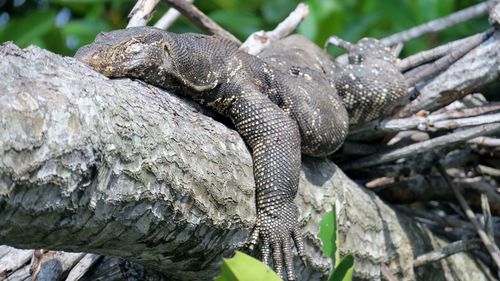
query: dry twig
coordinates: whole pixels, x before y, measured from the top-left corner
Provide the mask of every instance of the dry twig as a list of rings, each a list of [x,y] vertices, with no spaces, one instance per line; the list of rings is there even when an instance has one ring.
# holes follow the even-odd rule
[[[92,266],[102,258],[102,256],[94,254],[85,254],[76,265],[72,268],[67,277],[65,281],[77,281],[81,279],[84,274],[88,272]]]
[[[287,18],[280,23],[274,30],[265,32],[266,31],[261,31],[255,32],[249,36],[245,42],[241,45],[240,49],[252,55],[256,55],[273,42],[278,40],[288,35],[293,32],[296,28],[309,13],[309,8],[305,3],[300,3],[293,12],[291,12]]]
[[[373,190],[380,196],[389,202],[396,204],[409,204],[417,202],[442,201],[453,202],[455,199],[453,192],[448,188],[444,178],[437,175],[417,175],[409,178],[391,182],[390,181],[384,182],[379,181],[380,185],[376,186]],[[459,178],[454,179],[454,184],[460,191],[467,195],[468,203],[476,210],[481,210],[481,195],[483,194],[491,204],[490,210],[496,215],[500,215],[500,194],[498,194],[493,186],[489,184],[487,180],[482,177],[475,177],[469,181]],[[372,181],[369,183],[373,186],[377,181]]]
[[[34,250],[16,250],[13,248],[4,245],[0,245],[0,280],[8,276],[12,273],[22,268],[28,263],[31,258],[33,254]]]
[[[435,150],[469,140],[479,136],[492,134],[500,132],[500,123],[496,123],[492,124],[482,125],[468,129],[456,132],[446,135],[410,145],[402,148],[387,152],[377,154],[362,158],[341,166],[344,169],[349,170],[368,167],[393,161],[398,159],[425,152]]]
[[[499,30],[500,28],[500,2],[498,1],[494,1],[498,3],[491,9],[489,17],[489,23],[497,30]]]
[[[462,44],[457,48],[452,50],[446,55],[424,66],[417,68],[416,71],[412,71],[405,73],[405,76],[409,87],[413,87],[418,83],[429,78],[430,77],[435,75],[448,67],[464,56],[469,52],[480,44],[485,40],[493,33],[493,28],[481,34],[483,36],[473,37]]]
[[[239,44],[241,43],[236,37],[229,32],[224,29],[198,9],[190,3],[184,0],[165,0],[167,3],[177,10],[183,15],[189,19],[197,26],[208,33],[216,35],[230,40],[235,42]]]
[[[428,253],[419,256],[413,261],[413,266],[416,267],[422,266],[426,264],[440,260],[454,254],[461,252],[468,251],[476,249],[480,249],[481,244],[481,240],[477,239],[471,240],[463,240],[454,242],[450,244],[445,247],[437,249]]]
[[[437,168],[445,179],[448,185],[453,191],[460,205],[464,211],[467,218],[468,218],[475,228],[477,233],[485,246],[496,265],[498,270],[500,269],[500,250],[496,244],[491,241],[489,237],[486,233],[477,219],[475,215],[462,195],[458,190],[454,184],[453,184],[444,168],[439,164],[437,164]],[[500,271],[497,272],[497,276],[500,276]]]
[[[127,27],[144,26],[146,25],[152,16],[153,11],[157,4],[158,4],[159,0],[138,0],[135,5],[131,11],[128,16],[129,20]]]
[[[480,33],[471,36],[454,41],[445,44],[432,49],[423,51],[400,60],[397,64],[399,70],[403,72],[407,70],[415,67],[424,63],[438,59],[444,56],[451,51],[458,48],[462,47],[466,42],[478,40],[484,36],[484,33]]]
[[[397,33],[380,40],[386,45],[393,45],[397,43],[409,41],[410,40],[421,36],[428,33],[437,32],[459,23],[464,22],[469,20],[483,15],[487,13],[492,3],[483,2],[476,5],[467,8],[444,17],[424,23],[424,24],[417,26],[405,31]]]
[[[417,85],[415,88],[420,93],[416,99],[406,104],[395,113],[395,116],[405,117],[422,110],[431,111],[437,110],[455,101],[463,98],[486,84],[499,78],[498,65],[500,54],[498,51],[498,43],[500,38],[498,33],[493,33],[493,35],[453,64],[445,71],[435,77],[427,83]]]
[[[177,18],[181,15],[180,12],[173,8],[170,8],[153,26],[161,29],[166,30],[177,20]],[[183,0],[191,3],[195,2],[193,1],[195,0]]]
[[[494,236],[493,222],[492,217],[491,210],[487,196],[485,194],[481,194],[481,204],[482,208],[483,220],[482,222],[485,230],[489,238],[493,241],[495,241]]]
[[[350,130],[350,135],[361,134],[365,134],[374,131],[389,133],[417,129],[423,131],[434,131],[446,129],[454,129],[460,127],[470,126],[498,122],[500,122],[500,113],[485,115],[486,114],[500,110],[500,103],[490,103],[485,106],[447,111],[440,113],[434,113],[427,116],[413,116],[405,118],[395,119],[387,119],[375,120],[357,127]]]
[[[479,138],[475,138],[469,141],[469,143],[472,143],[485,146],[496,147],[500,147],[500,140],[499,138],[485,137],[477,137]]]

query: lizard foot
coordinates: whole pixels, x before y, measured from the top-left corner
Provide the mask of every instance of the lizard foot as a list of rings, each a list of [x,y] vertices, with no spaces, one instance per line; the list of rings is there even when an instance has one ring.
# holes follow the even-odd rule
[[[286,269],[286,275],[288,280],[296,280],[294,275],[292,246],[291,239],[296,247],[300,258],[304,261],[305,254],[304,249],[303,239],[298,226],[297,207],[292,201],[284,205],[270,211],[264,210],[258,214],[255,226],[246,244],[251,251],[256,246],[260,238],[261,243],[262,261],[269,266],[270,257],[272,251],[272,256],[275,272],[283,279],[283,262]]]

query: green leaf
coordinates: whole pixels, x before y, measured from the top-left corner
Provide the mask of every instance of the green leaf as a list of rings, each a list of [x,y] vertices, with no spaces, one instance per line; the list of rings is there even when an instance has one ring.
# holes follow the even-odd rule
[[[352,255],[353,254],[348,254],[343,258],[333,272],[328,281],[351,281],[352,279],[353,270],[354,266],[354,259]]]
[[[93,41],[97,33],[111,30],[110,25],[105,21],[100,19],[94,20],[86,19],[81,20],[75,20],[71,21],[61,29],[62,34],[67,37],[73,37],[76,41],[77,47],[87,44]]]
[[[293,1],[285,0],[274,0],[272,1],[265,1],[262,6],[261,9],[262,16],[266,22],[276,24],[280,22],[286,18],[295,8],[297,4]]]
[[[369,29],[381,18],[381,14],[377,11],[374,12],[360,19],[358,19],[356,24],[351,24],[352,27],[341,32],[341,38],[354,42],[356,42],[366,34]]]
[[[213,20],[222,26],[235,35],[239,38],[244,38],[248,37],[251,33],[257,31],[261,29],[262,25],[261,19],[250,13],[242,11],[225,11],[220,10],[210,13],[209,15]]]
[[[0,30],[0,42],[11,40],[21,47],[25,47],[34,42],[40,42],[43,36],[50,32],[55,26],[55,19],[56,11],[51,9],[43,10],[31,13],[29,17],[24,17],[16,18],[10,21],[4,30]]]
[[[256,280],[277,281],[281,281],[281,278],[270,268],[258,260],[241,252],[237,251],[234,257],[230,259],[224,259],[223,263],[221,267],[221,276],[215,278],[214,281],[252,281]]]
[[[265,0],[244,1],[236,0],[212,0],[212,5],[215,5],[217,11],[218,10],[222,10],[226,11],[231,10],[236,11],[234,10],[243,11],[250,11],[258,9],[262,4]],[[199,5],[205,4],[207,3],[201,3],[202,2],[210,2],[208,1],[199,1],[201,4]],[[198,2],[196,5],[198,6]]]
[[[298,32],[306,37],[311,40],[315,40],[316,35],[317,37],[318,30],[318,26],[316,22],[313,14],[309,15],[311,16],[305,18],[298,28]]]
[[[323,244],[323,252],[325,256],[332,258],[332,264],[334,264],[334,268],[336,267],[340,259],[338,248],[339,247],[337,239],[337,233],[336,216],[335,205],[332,205],[332,211],[325,214],[320,222],[320,230],[318,236],[321,240]]]
[[[55,4],[63,5],[80,4],[98,4],[114,1],[112,0],[50,0],[50,3]],[[126,1],[122,1],[120,2],[124,2]]]

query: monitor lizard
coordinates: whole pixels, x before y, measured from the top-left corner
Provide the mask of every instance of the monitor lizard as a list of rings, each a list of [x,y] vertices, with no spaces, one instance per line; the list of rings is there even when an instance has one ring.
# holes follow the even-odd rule
[[[341,146],[347,136],[349,124],[357,123],[376,118],[388,111],[407,91],[405,79],[395,66],[395,57],[375,39],[363,39],[356,44],[347,46],[350,64],[341,67],[325,52],[304,38],[296,35],[286,38],[266,49],[257,57],[240,51],[236,43],[219,37],[188,33],[176,34],[149,27],[135,27],[99,34],[94,42],[79,49],[75,57],[106,76],[135,78],[163,88],[180,92],[223,115],[230,118],[236,129],[252,150],[256,191],[257,219],[247,244],[251,249],[260,241],[263,261],[268,265],[272,259],[275,270],[280,276],[286,275],[288,280],[295,280],[292,257],[292,240],[300,257],[304,258],[304,246],[298,224],[298,211],[294,201],[298,189],[301,154],[321,157],[332,154]]]

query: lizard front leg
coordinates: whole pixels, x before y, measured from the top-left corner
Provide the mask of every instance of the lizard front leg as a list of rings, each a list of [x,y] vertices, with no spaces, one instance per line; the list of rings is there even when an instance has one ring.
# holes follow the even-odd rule
[[[230,107],[227,114],[231,117],[238,131],[253,150],[254,174],[256,185],[257,217],[255,227],[247,243],[252,249],[261,239],[262,245],[263,262],[269,263],[271,252],[275,270],[282,277],[284,263],[288,280],[295,280],[293,267],[292,238],[297,248],[300,256],[304,257],[303,242],[298,226],[298,211],[294,201],[298,189],[301,156],[300,135],[297,124],[276,105],[271,102],[266,96],[256,90],[238,90],[239,93],[234,102]]]
[[[297,207],[293,201],[296,195],[299,181],[301,144],[299,130],[296,122],[292,119],[263,93],[265,89],[258,86],[264,84],[251,66],[263,64],[257,58],[238,51],[237,45],[219,38],[193,34],[175,34],[148,27],[135,27],[103,34],[97,37],[94,43],[80,49],[76,57],[106,75],[112,77],[128,77],[137,78],[160,87],[180,89],[193,99],[231,118],[238,131],[252,149],[254,161],[254,173],[256,185],[257,217],[255,228],[248,243],[255,246],[260,239],[263,245],[263,260],[269,262],[272,256],[276,270],[282,276],[284,263],[288,280],[294,280],[292,257],[292,238],[299,251],[299,255],[303,256],[303,243],[297,226]]]

